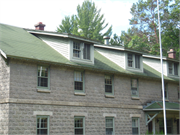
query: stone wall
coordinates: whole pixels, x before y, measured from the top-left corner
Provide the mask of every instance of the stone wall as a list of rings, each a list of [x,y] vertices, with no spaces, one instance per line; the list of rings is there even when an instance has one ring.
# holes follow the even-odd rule
[[[2,58],[4,57],[0,55],[0,99],[10,98],[9,97],[9,89],[10,85],[9,87],[10,77],[10,69],[9,65],[7,65],[4,58]]]
[[[37,92],[37,65],[40,64],[15,61],[11,61],[10,65],[11,67],[10,98],[25,99],[47,100],[58,101],[82,102],[93,103],[102,103],[115,104],[138,105],[144,105],[148,102],[155,101],[161,101],[161,80],[157,80],[143,79],[139,78],[139,100],[135,100],[131,99],[131,77],[116,75],[114,75],[114,92],[115,98],[109,98],[105,97],[105,93],[104,74],[96,72],[89,71],[85,70],[85,90],[86,96],[78,96],[74,94],[74,69],[67,68],[59,66],[50,65],[50,87],[51,93],[43,93]],[[169,83],[168,88],[170,101],[178,102],[177,91],[177,84]]]
[[[8,135],[8,132],[9,130],[8,131],[9,127],[8,129],[9,123],[9,104],[0,104],[0,135]]]
[[[141,110],[133,109],[126,109],[108,108],[94,107],[96,108],[88,107],[84,107],[62,106],[57,106],[43,105],[21,104],[10,104],[10,109],[9,128],[9,135],[21,134],[25,134],[32,135],[36,134],[36,115],[33,115],[34,111],[38,111],[43,112],[49,111],[52,112],[52,116],[49,117],[49,134],[51,135],[55,135],[59,134],[64,135],[73,135],[74,131],[74,116],[78,116],[77,115],[81,116],[85,115],[85,134],[88,135],[105,135],[105,118],[103,115],[104,113],[109,114],[115,114],[114,120],[115,128],[115,133],[119,135],[121,134],[125,135],[126,133],[127,135],[132,134],[132,119],[129,114],[139,114],[141,115],[140,122],[140,132],[145,134],[146,130],[145,122],[144,118],[143,113]]]

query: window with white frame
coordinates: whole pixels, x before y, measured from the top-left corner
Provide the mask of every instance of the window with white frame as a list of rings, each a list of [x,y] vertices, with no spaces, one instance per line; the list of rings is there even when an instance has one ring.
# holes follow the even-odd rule
[[[128,67],[140,69],[141,61],[140,60],[141,56],[140,55],[128,53],[127,59],[128,61],[128,65],[127,63]]]
[[[77,58],[89,60],[91,59],[90,55],[91,57],[91,51],[90,50],[91,46],[90,48],[91,44],[85,43],[84,43],[73,41],[73,57],[76,58]]]
[[[37,116],[37,135],[49,135],[49,116]]]
[[[106,135],[114,135],[114,117],[106,117]]]
[[[74,74],[74,90],[78,92],[84,92],[84,82],[83,84],[84,80],[83,82],[84,78],[84,72],[80,71],[75,71]]]
[[[45,66],[38,66],[38,87],[45,88],[49,88],[49,68]]]
[[[138,79],[131,79],[131,92],[132,96],[137,96],[135,97],[139,96],[138,89]]]
[[[176,63],[170,62],[168,64],[169,73],[170,75],[174,75],[178,76],[179,72],[178,74],[178,67],[179,69],[178,65],[180,64]]]
[[[113,77],[109,75],[105,75],[105,93],[108,94],[112,94],[110,95],[114,94],[113,89]]]
[[[132,134],[139,135],[140,134],[139,125],[139,118],[132,118]]]
[[[85,118],[83,117],[74,117],[74,134],[77,135],[84,135],[85,133]]]

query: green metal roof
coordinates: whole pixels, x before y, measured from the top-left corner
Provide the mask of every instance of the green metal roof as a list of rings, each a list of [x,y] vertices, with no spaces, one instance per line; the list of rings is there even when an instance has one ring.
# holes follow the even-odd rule
[[[163,102],[161,101],[157,101],[149,105],[142,110],[146,111],[152,111],[159,110],[163,110]],[[180,110],[179,103],[165,102],[166,111],[167,110],[173,110],[171,111],[175,110],[178,111],[176,110]]]
[[[48,45],[44,42],[35,36],[29,33],[25,30],[22,28],[20,28],[3,24],[0,24],[0,49],[9,57],[25,59],[45,62],[59,64],[67,66],[72,66],[75,68],[81,68],[85,69],[96,70],[104,72],[107,72],[115,74],[119,74],[130,75],[138,77],[145,77],[156,78],[160,80],[161,74],[157,71],[145,64],[143,65],[144,67],[144,73],[128,71],[122,68],[102,55],[96,51],[94,51],[94,65],[76,63],[71,61],[67,59]],[[173,81],[178,81],[178,79],[174,79],[164,76],[165,79]]]

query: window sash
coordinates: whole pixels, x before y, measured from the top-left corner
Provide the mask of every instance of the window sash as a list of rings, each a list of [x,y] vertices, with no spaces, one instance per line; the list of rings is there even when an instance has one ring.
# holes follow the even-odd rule
[[[113,77],[108,75],[105,75],[105,93],[113,94]]]
[[[36,121],[37,125],[36,127],[37,133],[37,135],[48,135],[49,133],[49,129],[48,131],[49,127],[49,117],[47,116],[37,116],[37,123]],[[44,122],[43,119],[47,120]]]
[[[83,135],[84,133],[84,123],[85,125],[84,117],[74,117],[74,134],[77,135]]]
[[[178,64],[176,63],[174,63],[174,75],[178,75]]]
[[[172,63],[169,63],[169,74],[173,74],[173,67]]]
[[[81,44],[77,42],[73,42],[73,57],[75,57],[80,58],[81,52]]]
[[[129,67],[133,67],[133,55],[132,54],[128,54],[128,65]]]
[[[131,79],[131,90],[132,96],[138,96],[138,79]]]
[[[83,81],[84,83],[83,79],[84,81],[83,75],[84,73],[80,71],[75,71],[74,74],[74,90],[83,91],[84,87],[83,84],[84,86]]]
[[[140,70],[140,56],[139,55],[135,55],[135,68],[139,68]]]
[[[83,59],[87,59],[90,60],[90,45],[88,44],[84,44],[83,55]]]
[[[49,68],[44,66],[38,66],[38,76],[37,74],[38,78],[37,76],[38,83],[38,87],[42,87],[47,88],[49,87]]]
[[[106,117],[106,135],[113,135],[114,133],[114,118],[112,117]]]
[[[139,134],[139,118],[132,118],[132,134]]]

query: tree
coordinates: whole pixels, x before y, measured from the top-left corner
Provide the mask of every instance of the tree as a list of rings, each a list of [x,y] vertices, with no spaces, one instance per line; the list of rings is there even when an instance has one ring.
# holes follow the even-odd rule
[[[136,49],[142,51],[153,54],[159,54],[159,34],[157,10],[157,1],[155,0],[138,0],[140,1],[132,5],[131,11],[132,17],[130,20],[130,24],[134,25],[132,27],[128,29],[127,33],[123,31],[120,37],[121,42],[124,42],[125,47]],[[179,30],[177,26],[179,22],[180,4],[180,0],[175,0],[173,4],[171,0],[161,0],[160,4],[160,8],[161,28],[162,45],[163,49],[164,55],[166,55],[168,50],[171,48],[175,49],[178,54],[179,52],[179,38],[178,40]]]
[[[83,6],[78,5],[77,8],[77,15],[73,15],[70,19],[70,17],[64,17],[66,18],[62,20],[62,22],[57,29],[57,32],[65,32],[76,35],[92,39],[103,41],[103,36],[110,36],[112,33],[112,26],[109,27],[105,33],[102,33],[103,30],[107,28],[108,24],[109,23],[105,23],[104,15],[100,15],[100,8],[99,10],[95,7],[95,3],[88,0],[85,0],[82,5]]]

